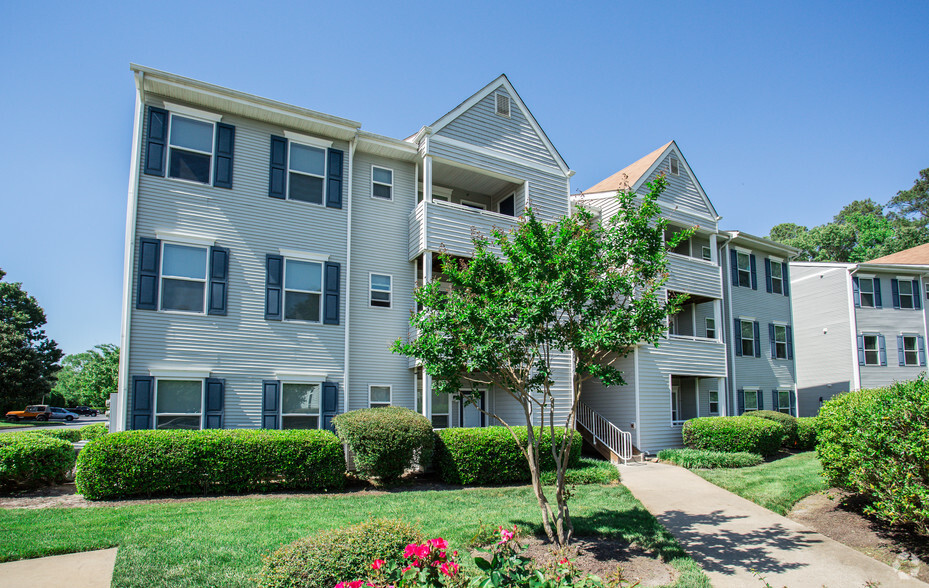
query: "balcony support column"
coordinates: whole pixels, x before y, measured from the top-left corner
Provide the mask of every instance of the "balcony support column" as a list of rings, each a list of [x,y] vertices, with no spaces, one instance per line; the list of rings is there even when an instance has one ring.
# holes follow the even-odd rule
[[[432,202],[433,167],[432,156],[428,153],[423,156],[423,198],[425,202]]]
[[[423,415],[431,421],[432,413],[432,400],[433,396],[432,387],[432,376],[426,372],[425,368],[423,368],[423,400],[422,405],[423,411]],[[431,283],[433,276],[433,265],[432,252],[427,250],[423,254],[423,285]],[[424,184],[424,199],[425,197],[425,186],[430,184]],[[431,186],[429,189],[431,200]],[[430,176],[431,174],[431,164],[430,166]]]
[[[729,416],[729,395],[725,388],[725,378],[717,378],[717,382],[718,398],[722,404],[720,412],[721,416]]]
[[[719,265],[718,251],[717,240],[717,233],[713,233],[709,236],[710,244],[710,255],[711,253],[710,261],[715,264]]]

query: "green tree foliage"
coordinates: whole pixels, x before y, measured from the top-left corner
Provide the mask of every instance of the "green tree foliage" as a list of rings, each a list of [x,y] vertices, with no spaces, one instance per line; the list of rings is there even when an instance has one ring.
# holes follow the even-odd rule
[[[920,171],[919,176],[911,189],[899,191],[889,202],[888,208],[894,209],[891,215],[895,220],[899,218],[921,228],[926,228],[929,223],[929,168]]]
[[[0,268],[0,411],[21,410],[26,404],[40,401],[51,389],[62,353],[55,342],[47,337],[42,327],[46,322],[45,313],[34,298],[23,290],[20,283],[2,281],[6,273]]]
[[[542,491],[538,424],[555,438],[555,427],[571,433],[583,381],[594,376],[607,385],[623,384],[622,373],[612,365],[641,342],[655,343],[665,330],[667,317],[679,310],[682,299],[665,300],[662,288],[667,276],[667,251],[690,236],[691,231],[680,232],[666,244],[662,239],[666,227],[656,200],[667,184],[663,177],[648,185],[650,192],[640,200],[631,192],[617,192],[618,213],[603,223],[581,207],[576,213],[549,224],[538,220],[531,209],[508,234],[495,229],[489,237],[474,235],[474,255],[469,261],[441,254],[442,271],[452,290],[444,292],[437,280],[416,289],[414,296],[421,310],[412,316],[411,325],[419,335],[410,341],[397,340],[392,348],[395,352],[420,359],[426,372],[432,376],[435,393],[459,395],[461,389],[495,390],[509,395],[522,407],[523,421],[514,425],[489,410],[485,414],[509,428],[528,463],[546,534],[561,546],[569,542],[573,533],[565,489],[565,476],[571,453],[572,434],[563,435],[561,443],[551,443],[557,481],[554,507]],[[553,394],[556,354],[573,352],[575,374],[570,398]],[[522,440],[516,435],[516,426],[526,428]]]
[[[61,362],[62,366],[54,392],[71,406],[80,405],[103,407],[110,394],[117,391],[118,366],[119,362],[119,347],[111,344],[103,344],[85,352],[66,356]]]

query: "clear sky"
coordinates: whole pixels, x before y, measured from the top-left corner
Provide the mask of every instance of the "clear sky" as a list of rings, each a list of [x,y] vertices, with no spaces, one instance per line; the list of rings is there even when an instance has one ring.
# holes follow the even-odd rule
[[[571,189],[586,188],[674,138],[719,212],[723,226],[765,236],[772,225],[788,221],[812,226],[826,222],[848,201],[870,197],[882,203],[912,183],[929,162],[929,2],[662,2],[383,2],[135,2],[2,2],[0,15],[0,268],[37,298],[48,314],[47,332],[69,354],[103,343],[118,343],[126,208],[134,87],[128,64],[136,63],[362,122],[366,130],[402,139],[435,120],[500,74],[505,72],[569,165],[577,172]]]

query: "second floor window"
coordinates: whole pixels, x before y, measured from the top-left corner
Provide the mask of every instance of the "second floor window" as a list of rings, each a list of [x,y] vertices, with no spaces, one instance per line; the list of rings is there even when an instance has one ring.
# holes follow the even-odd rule
[[[705,318],[705,334],[706,338],[712,339],[716,339],[715,318]]]
[[[773,261],[771,264],[771,271],[772,289],[774,293],[783,294],[783,281],[782,266],[780,262]]]
[[[900,308],[905,309],[914,309],[914,303],[913,282],[909,280],[898,280]]]
[[[288,199],[318,204],[323,204],[324,185],[326,170],[326,150],[324,149],[291,141],[288,165]]]
[[[751,275],[751,263],[749,254],[738,251],[737,254],[738,282],[740,287],[745,287],[752,288]]]
[[[376,307],[380,307],[391,308],[391,285],[392,279],[390,275],[370,274],[370,305]]]
[[[207,248],[165,243],[162,252],[161,283],[161,310],[166,310],[199,313],[204,313],[205,303],[207,267]]]
[[[788,359],[787,342],[787,327],[783,325],[774,325],[774,357],[777,359]]]
[[[174,178],[209,184],[211,180],[212,161],[214,140],[214,127],[213,123],[172,114],[170,124],[169,141],[168,176]]]
[[[740,340],[742,355],[747,357],[755,355],[754,324],[752,321],[742,320],[740,322]]]
[[[393,171],[390,169],[372,166],[372,197],[387,200],[392,200],[393,175]]]
[[[298,320],[312,322],[320,322],[322,295],[322,263],[309,262],[286,259],[285,270],[284,320]]]
[[[859,280],[860,302],[862,307],[875,307],[874,284],[874,279],[870,278],[860,278]]]

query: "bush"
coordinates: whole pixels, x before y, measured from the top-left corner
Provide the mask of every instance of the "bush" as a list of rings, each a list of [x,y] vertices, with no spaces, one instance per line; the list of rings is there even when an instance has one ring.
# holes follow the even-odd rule
[[[67,441],[71,443],[77,442],[81,439],[79,430],[75,428],[58,428],[54,429],[34,429],[28,433],[44,435]]]
[[[567,484],[583,485],[592,484],[610,484],[621,481],[619,471],[613,463],[606,461],[582,457],[578,465],[567,470],[565,477]],[[541,482],[546,485],[554,485],[556,481],[556,472],[552,470],[542,471]]]
[[[929,383],[922,376],[915,381],[894,383],[891,387],[842,394],[825,403],[817,418],[817,453],[823,465],[824,474],[830,483],[867,496],[872,504],[865,510],[892,524],[911,523],[921,535],[929,535],[929,400]]]
[[[782,427],[778,424],[771,421],[750,416],[739,417],[704,417],[692,419],[684,423],[682,431],[683,442],[687,448],[702,449],[725,452],[747,452],[767,456],[775,454],[779,450],[783,436]]]
[[[261,588],[297,587],[306,588],[331,588],[342,579],[366,575],[373,560],[380,559],[399,565],[404,562],[403,553],[407,544],[418,543],[422,540],[421,533],[414,527],[404,522],[385,519],[375,519],[346,528],[321,532],[282,547],[264,559],[264,565],[257,582]]]
[[[45,484],[51,484],[63,481],[75,464],[75,452],[70,442],[50,436],[27,432],[25,433],[11,433],[0,435],[0,490],[5,491],[31,488]]]
[[[333,422],[340,439],[349,446],[354,455],[355,464],[360,475],[371,478],[376,478],[385,483],[394,482],[417,463],[425,469],[431,464],[434,447],[434,434],[430,420],[410,409],[398,407],[382,407],[348,412],[334,417]]]
[[[487,485],[530,481],[531,477],[527,461],[520,449],[520,444],[526,446],[528,435],[525,428],[516,428],[519,444],[505,427],[487,427],[483,428],[451,428],[438,431],[436,464],[439,475],[447,483],[471,485]],[[541,436],[540,453],[540,469],[544,471],[556,469],[551,451],[551,435],[547,429]],[[581,435],[574,431],[568,467],[573,469],[579,465],[582,445]],[[558,428],[555,432],[556,443],[560,443],[564,436],[564,429]],[[537,427],[534,434],[539,435],[542,430]]]
[[[762,463],[763,459],[761,455],[745,452],[726,452],[692,449],[668,449],[658,452],[658,460],[671,463],[690,469],[701,468],[707,469],[724,468],[737,468],[754,466]]]
[[[94,424],[86,425],[79,428],[80,440],[92,440],[109,433],[109,429],[107,423],[96,423]]]
[[[187,431],[167,430],[122,431],[106,435],[84,446],[77,459],[77,491],[90,499],[105,499],[125,496],[234,493],[291,489],[318,490],[340,488],[344,482],[344,456],[342,447],[335,435],[326,430],[205,430]]]
[[[794,448],[798,445],[797,418],[791,415],[775,411],[760,410],[742,414],[743,417],[748,416],[769,420],[777,423],[781,426],[783,433],[783,437],[782,446],[786,448]]]
[[[797,443],[796,448],[801,451],[810,451],[815,449],[817,444],[817,433],[816,429],[817,425],[816,417],[802,417],[797,419]]]

